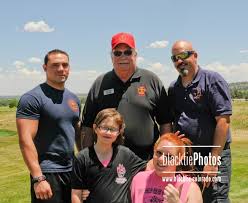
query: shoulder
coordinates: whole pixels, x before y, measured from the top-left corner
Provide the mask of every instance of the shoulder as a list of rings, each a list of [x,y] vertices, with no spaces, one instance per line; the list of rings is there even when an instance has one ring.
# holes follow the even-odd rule
[[[41,103],[41,99],[43,96],[44,95],[41,88],[41,85],[39,85],[37,86],[31,90],[27,92],[22,95],[19,101],[19,104],[23,104],[24,105],[28,103],[29,103],[29,104],[34,102],[37,103]]]
[[[128,148],[122,145],[117,145],[116,147],[118,151],[119,154],[124,155],[131,155],[135,153],[133,152]]]
[[[212,84],[218,82],[222,82],[226,83],[225,79],[217,72],[211,70],[201,69],[201,73],[204,77],[205,78],[206,78],[209,83]]]
[[[107,72],[102,74],[98,76],[95,80],[93,84],[97,84],[102,82],[103,79],[107,79],[113,77],[113,71],[109,71]]]
[[[156,80],[160,81],[159,77],[153,72],[149,70],[141,68],[138,68],[139,74],[142,76],[140,77],[145,77]]]
[[[102,74],[97,77],[93,83],[91,87],[90,91],[99,91],[102,85],[103,85],[107,82],[108,84],[108,80],[110,82],[112,82],[113,74],[114,74],[113,71],[109,71],[107,72]]]
[[[169,86],[169,89],[173,89],[175,86],[177,82],[177,80],[175,80],[171,82]]]

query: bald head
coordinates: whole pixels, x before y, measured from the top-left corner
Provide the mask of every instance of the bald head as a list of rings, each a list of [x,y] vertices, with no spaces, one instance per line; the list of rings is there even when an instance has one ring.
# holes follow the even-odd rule
[[[174,55],[184,51],[193,51],[192,43],[188,41],[182,40],[178,40],[180,41],[176,41],[173,45],[172,48],[171,52],[172,50],[172,55]]]

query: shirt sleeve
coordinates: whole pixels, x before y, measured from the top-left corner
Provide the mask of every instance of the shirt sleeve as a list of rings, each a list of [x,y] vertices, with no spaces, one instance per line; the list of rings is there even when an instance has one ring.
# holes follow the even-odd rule
[[[231,115],[232,113],[232,109],[231,98],[229,88],[227,83],[223,80],[220,80],[213,82],[209,88],[209,107],[211,111],[211,112],[214,116],[227,115]]]
[[[80,155],[79,153],[78,157],[74,157],[73,164],[73,166],[71,178],[71,185],[72,189],[83,189],[88,187],[86,187],[85,168],[85,162],[81,153]]]
[[[39,120],[40,116],[41,102],[38,98],[32,95],[28,94],[24,94],[20,99],[17,107],[16,118],[23,118],[28,119]]]
[[[147,163],[147,161],[145,161],[140,158],[133,152],[129,149],[128,148],[128,153],[130,153],[130,156],[129,163],[131,167],[131,172],[132,176],[136,175],[139,171],[141,171],[145,170]]]

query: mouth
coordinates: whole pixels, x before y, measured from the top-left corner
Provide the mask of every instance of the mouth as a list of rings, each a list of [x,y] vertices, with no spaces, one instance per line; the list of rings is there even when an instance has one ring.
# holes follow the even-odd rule
[[[121,62],[117,64],[121,65],[128,65],[130,63],[126,62]]]
[[[186,63],[182,63],[178,65],[177,68],[180,74],[180,75],[184,77],[188,75],[189,71],[188,68],[189,70],[189,65]]]
[[[111,136],[105,136],[107,135],[103,136],[103,138],[107,139],[111,139]]]

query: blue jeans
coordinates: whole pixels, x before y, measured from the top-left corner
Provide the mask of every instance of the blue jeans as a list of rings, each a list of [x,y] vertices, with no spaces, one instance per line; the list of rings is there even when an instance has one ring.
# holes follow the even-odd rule
[[[230,202],[229,195],[228,197],[230,187],[231,175],[231,152],[230,148],[223,150],[221,156],[221,164],[217,170],[221,172],[217,176],[221,178],[221,180],[213,184],[211,184],[207,189],[206,187],[203,193],[203,202],[206,203],[228,203]],[[202,168],[200,169],[199,167],[199,170],[202,170]],[[202,185],[199,186],[202,187]]]

